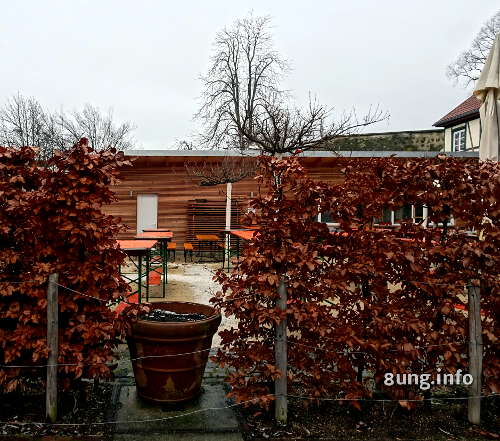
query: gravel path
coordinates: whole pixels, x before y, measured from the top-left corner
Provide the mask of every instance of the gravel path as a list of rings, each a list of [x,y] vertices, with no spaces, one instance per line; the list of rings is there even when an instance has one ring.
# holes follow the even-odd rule
[[[213,281],[213,274],[221,267],[221,263],[179,263],[177,262],[168,264],[168,282],[166,292],[166,300],[171,301],[179,301],[194,302],[209,305],[209,300],[215,293],[219,289],[219,285]],[[156,286],[151,288],[150,302],[162,301],[160,287]],[[234,318],[223,316],[221,325],[219,331],[233,326],[237,323]],[[219,336],[215,334],[212,346],[217,346],[221,343]]]

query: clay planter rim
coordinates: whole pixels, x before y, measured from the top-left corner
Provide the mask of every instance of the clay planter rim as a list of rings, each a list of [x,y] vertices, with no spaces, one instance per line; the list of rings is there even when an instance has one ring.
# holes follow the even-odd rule
[[[164,309],[162,308],[154,308],[153,305],[179,304],[186,305],[194,305],[196,310],[200,306],[206,307],[211,309],[215,312],[206,318],[201,320],[195,320],[182,322],[182,321],[177,322],[167,321],[160,321],[141,319],[138,318],[133,324],[133,327],[139,326],[142,327],[144,326],[149,327],[158,327],[166,325],[170,326],[187,327],[190,325],[195,325],[214,322],[212,321],[222,319],[221,312],[212,306],[194,302],[174,301],[165,301],[163,302],[159,302],[151,303],[151,310],[158,309]],[[175,310],[172,312],[176,312]]]

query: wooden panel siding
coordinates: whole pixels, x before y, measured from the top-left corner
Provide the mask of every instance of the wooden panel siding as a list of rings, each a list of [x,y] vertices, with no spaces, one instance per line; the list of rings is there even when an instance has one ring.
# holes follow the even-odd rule
[[[136,233],[136,226],[137,194],[158,194],[158,228],[168,228],[172,230],[179,250],[184,242],[188,240],[189,233],[188,216],[189,203],[195,199],[204,199],[221,202],[225,200],[225,184],[211,187],[197,185],[196,181],[188,175],[184,165],[186,161],[193,162],[220,161],[217,157],[147,156],[145,157],[135,157],[131,167],[126,167],[121,170],[121,182],[113,187],[117,197],[118,201],[107,207],[106,212],[121,218],[123,223],[127,225],[129,229],[126,233],[121,234],[119,238],[133,238]],[[338,168],[333,168],[334,158],[326,158],[302,158],[303,163],[312,178],[332,183],[342,181],[342,175]],[[243,213],[246,208],[251,197],[259,192],[259,187],[255,179],[246,179],[233,184],[232,196],[240,201]]]

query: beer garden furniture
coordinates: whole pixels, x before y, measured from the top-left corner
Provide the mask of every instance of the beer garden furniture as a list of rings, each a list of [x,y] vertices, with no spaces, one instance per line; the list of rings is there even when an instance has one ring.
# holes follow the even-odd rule
[[[224,251],[223,265],[222,269],[225,269],[226,255],[228,264],[227,269],[230,270],[230,260],[233,253],[231,250],[231,236],[234,236],[236,239],[236,248],[235,252],[238,260],[240,256],[240,240],[248,241],[252,239],[254,235],[258,232],[258,227],[248,229],[227,229],[221,230],[225,237],[227,246]]]
[[[177,244],[173,242],[169,242],[167,245],[167,261],[169,258],[171,252],[173,255],[173,260],[175,263],[176,252],[176,248]],[[145,232],[171,232],[171,229],[165,228],[146,228],[141,231]]]
[[[163,298],[165,298],[166,285],[168,282],[168,276],[167,255],[168,243],[173,239],[173,233],[170,231],[166,231],[153,230],[141,233],[136,235],[136,240],[156,240],[158,245],[159,256],[161,261],[161,272],[156,269],[152,270],[160,274],[160,281],[163,273],[162,294]],[[146,275],[149,279],[149,270]],[[156,263],[153,258],[152,264]]]
[[[217,248],[220,243],[220,238],[215,234],[196,234],[195,236],[198,243],[198,252],[197,256],[201,259],[203,254],[205,252],[214,257],[217,251]]]
[[[121,266],[120,269],[120,273],[124,279],[125,279],[130,283],[137,283],[137,290],[131,293],[129,297],[135,294],[138,294],[138,303],[141,303],[142,299],[143,277],[143,263],[145,263],[146,281],[145,285],[146,293],[146,301],[149,301],[149,276],[150,267],[151,249],[157,244],[157,240],[129,239],[125,240],[117,240],[119,246],[127,255],[132,263],[138,271],[137,278],[128,277],[121,272]],[[137,256],[137,262],[132,258]]]

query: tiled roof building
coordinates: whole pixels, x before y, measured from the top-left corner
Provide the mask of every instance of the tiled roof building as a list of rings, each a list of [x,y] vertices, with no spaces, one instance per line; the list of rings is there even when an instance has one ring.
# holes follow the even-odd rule
[[[434,126],[444,128],[444,151],[478,151],[479,147],[481,132],[481,125],[479,111],[481,103],[475,96],[471,96],[449,112],[436,122]]]
[[[482,103],[473,95],[464,101],[435,123],[432,125],[438,127],[448,127],[464,121],[475,119],[479,117],[479,109]]]

